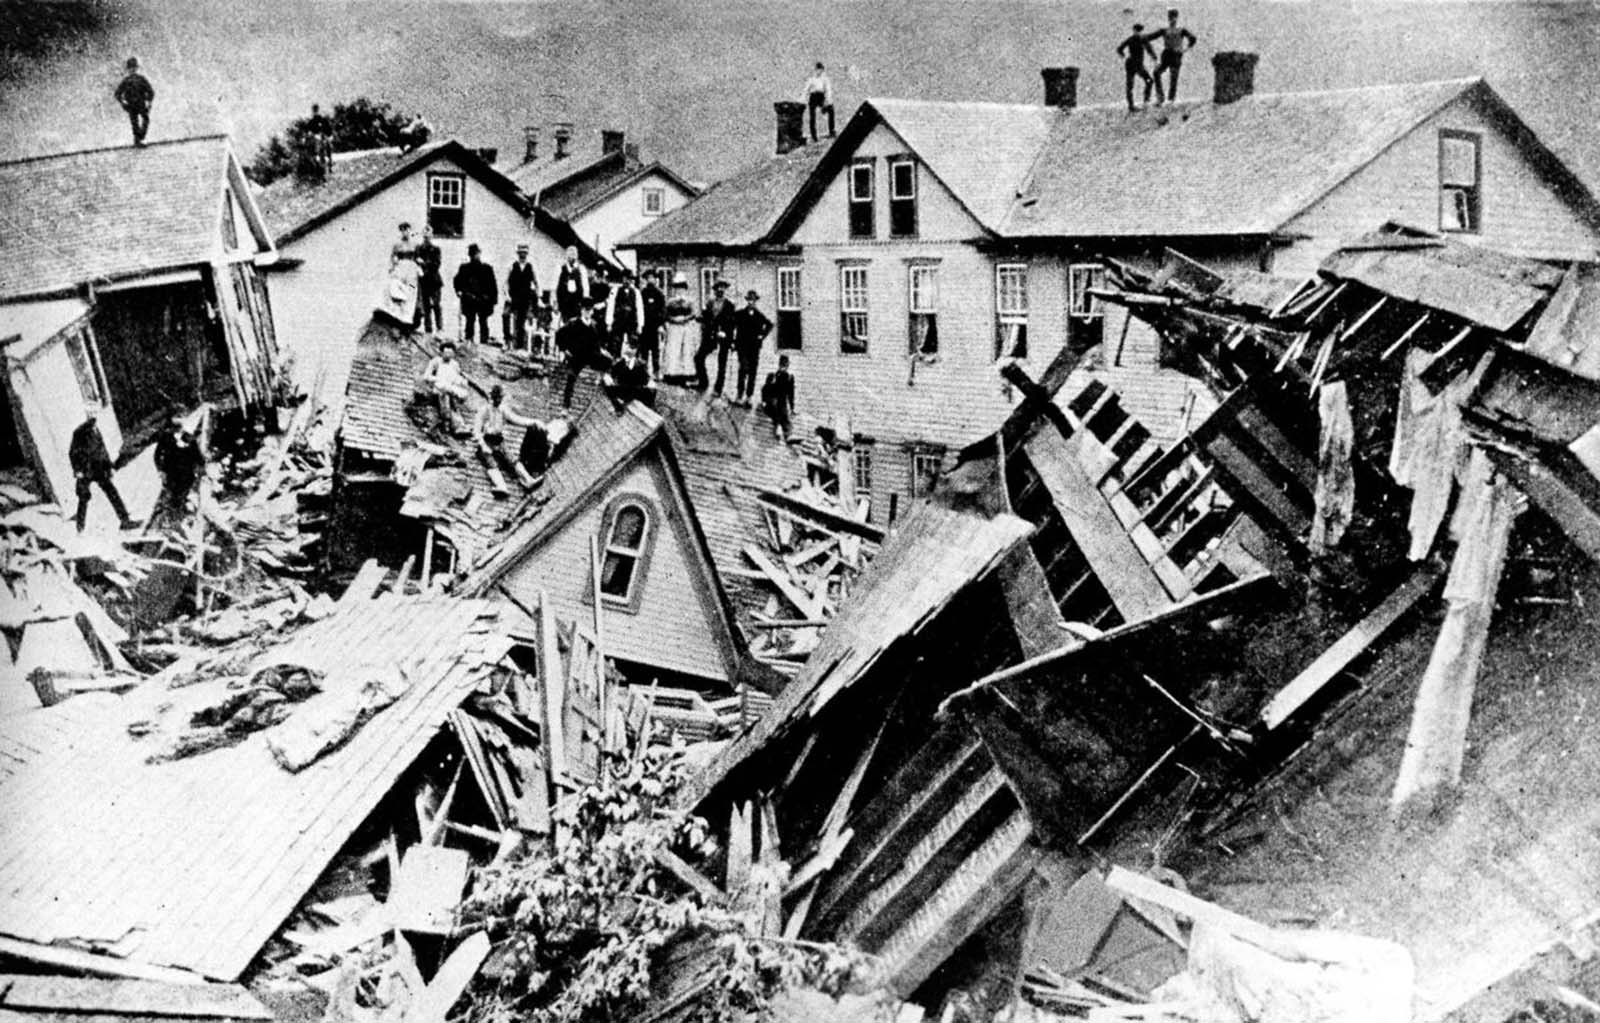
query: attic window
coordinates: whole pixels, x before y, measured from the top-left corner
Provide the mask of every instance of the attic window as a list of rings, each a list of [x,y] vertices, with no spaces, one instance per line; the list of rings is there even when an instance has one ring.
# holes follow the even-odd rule
[[[616,499],[606,513],[601,536],[602,541],[600,591],[607,604],[619,605],[628,610],[637,610],[653,536],[651,508],[643,497],[624,495]]]
[[[875,180],[875,162],[869,159],[854,162],[850,165],[848,179],[849,235],[853,238],[869,238],[875,235],[874,210]]]
[[[1443,128],[1439,134],[1439,180],[1440,230],[1450,232],[1477,233],[1481,231],[1482,198],[1481,179],[1481,134]]]
[[[917,165],[912,159],[903,158],[892,160],[889,164],[890,194],[889,212],[890,232],[891,237],[915,237],[918,232],[917,199]]]
[[[661,216],[665,211],[665,190],[661,187],[644,187],[643,192],[643,215],[652,217]]]
[[[437,238],[461,238],[464,234],[464,209],[465,175],[448,173],[431,173],[427,175],[428,224]]]

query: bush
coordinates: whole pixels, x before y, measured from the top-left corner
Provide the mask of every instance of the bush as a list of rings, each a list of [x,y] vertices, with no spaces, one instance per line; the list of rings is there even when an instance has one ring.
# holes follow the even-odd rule
[[[430,131],[418,116],[401,114],[388,103],[359,97],[347,104],[336,104],[328,115],[331,126],[332,152],[337,153],[397,146],[414,148],[428,141]],[[290,174],[315,183],[323,178],[324,168],[317,158],[308,115],[292,121],[281,135],[274,135],[257,152],[247,169],[251,179],[262,186]]]

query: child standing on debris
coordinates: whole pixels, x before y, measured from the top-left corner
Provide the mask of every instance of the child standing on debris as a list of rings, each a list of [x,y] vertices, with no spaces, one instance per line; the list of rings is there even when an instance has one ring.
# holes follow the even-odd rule
[[[436,404],[441,426],[452,435],[460,433],[458,414],[468,395],[469,386],[456,358],[456,347],[453,342],[445,341],[440,346],[440,353],[429,362],[424,372],[423,379]]]
[[[778,369],[768,375],[762,386],[761,397],[763,408],[774,423],[775,435],[778,439],[788,443],[795,404],[795,381],[789,370],[790,361],[788,354],[780,354]]]
[[[87,418],[74,431],[69,442],[69,463],[75,476],[77,504],[74,521],[79,532],[84,531],[91,485],[98,485],[105,494],[119,518],[122,529],[130,529],[133,523],[114,481],[114,467],[96,420],[100,407],[96,404],[90,404],[87,409]]]
[[[129,57],[125,65],[126,73],[114,92],[114,97],[129,116],[134,146],[142,146],[148,132],[150,120],[149,115],[155,94],[153,87],[149,81],[140,71],[140,65],[137,57]]]
[[[1116,52],[1124,58],[1126,99],[1129,111],[1133,112],[1137,109],[1134,102],[1134,82],[1136,78],[1142,79],[1144,86],[1143,103],[1149,105],[1152,88],[1156,91],[1158,102],[1164,100],[1159,81],[1153,80],[1144,63],[1147,55],[1153,60],[1157,58],[1144,32],[1144,25],[1135,23],[1133,27],[1132,34],[1119,44]]]
[[[507,423],[528,429],[543,428],[535,419],[517,414],[506,405],[503,386],[496,384],[491,387],[488,404],[479,411],[474,430],[479,460],[489,472],[498,492],[506,490],[502,472],[514,475],[524,487],[531,488],[536,485],[532,475],[520,460],[514,462],[505,451],[504,430]]]

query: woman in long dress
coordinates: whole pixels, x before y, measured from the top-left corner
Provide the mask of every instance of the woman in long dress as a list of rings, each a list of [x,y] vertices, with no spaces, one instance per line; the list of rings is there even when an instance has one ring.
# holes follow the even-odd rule
[[[665,382],[680,383],[695,376],[694,353],[698,346],[697,333],[698,323],[693,305],[689,298],[687,278],[680,272],[674,276],[669,297],[664,308],[665,331],[660,354],[661,377]]]
[[[420,269],[415,256],[416,245],[411,239],[409,223],[400,223],[399,228],[401,238],[392,246],[389,274],[384,283],[382,293],[374,311],[390,319],[407,330],[412,328],[416,319],[416,306]]]

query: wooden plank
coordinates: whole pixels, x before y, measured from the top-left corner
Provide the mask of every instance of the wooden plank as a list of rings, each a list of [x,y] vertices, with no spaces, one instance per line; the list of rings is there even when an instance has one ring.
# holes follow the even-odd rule
[[[1267,950],[1275,951],[1287,945],[1268,926],[1140,874],[1114,865],[1105,879],[1106,886],[1121,894],[1160,906],[1221,932],[1242,939]],[[1298,953],[1293,959],[1302,958]]]
[[[1428,321],[1432,315],[1431,311],[1424,311],[1414,323],[1391,344],[1386,348],[1380,357],[1380,361],[1386,361],[1405,346]]]
[[[753,861],[753,836],[750,804],[746,802],[737,802],[731,807],[727,841],[727,866],[724,889],[729,892],[738,892],[749,884]]]
[[[487,751],[483,748],[477,731],[471,719],[465,712],[458,709],[450,713],[449,718],[453,729],[461,745],[464,757],[498,829],[504,830],[508,822],[508,813],[504,796],[489,764]]]
[[[0,935],[0,955],[96,976],[129,978],[181,985],[204,985],[210,982],[199,974],[180,969],[149,964],[110,955],[91,953],[61,946],[41,944]]]
[[[490,940],[485,932],[477,931],[454,950],[439,969],[433,979],[407,1009],[403,1017],[404,1023],[444,1023],[452,1006],[459,1000],[489,954]]]
[[[558,632],[553,607],[547,593],[541,590],[539,594],[539,666],[543,708],[542,721],[544,732],[542,746],[546,757],[548,777],[552,785],[566,784],[568,776],[565,760],[564,715],[564,696],[565,674],[562,670],[558,642]]]
[[[1259,716],[1268,728],[1278,728],[1319,692],[1374,642],[1381,638],[1402,616],[1433,589],[1439,578],[1438,568],[1426,563],[1420,566],[1373,610],[1325,650],[1272,698]]]
[[[385,906],[386,914],[392,925],[400,929],[444,933],[451,929],[456,908],[467,883],[470,858],[465,850],[434,846],[416,845],[407,850]]]
[[[1218,469],[1233,479],[1289,536],[1298,545],[1304,545],[1310,526],[1310,516],[1285,494],[1282,487],[1269,478],[1256,464],[1227,437],[1219,433],[1209,441],[1206,446]]]
[[[610,703],[609,681],[605,667],[603,637],[603,601],[601,589],[601,561],[598,535],[590,537],[590,545],[594,641],[594,669],[597,674],[601,759],[611,752]]]
[[[816,506],[788,495],[773,491],[762,491],[756,496],[759,502],[811,529],[853,536],[875,543],[882,543],[886,533],[879,528],[832,510]]]
[[[1029,543],[1018,544],[1004,559],[997,569],[1011,623],[1025,657],[1031,657],[1057,648],[1067,636],[1066,623],[1052,596],[1046,577]]]
[[[1170,606],[1171,598],[1110,508],[1101,492],[1084,475],[1072,447],[1056,431],[1042,430],[1027,441],[1024,447],[1034,468],[1049,491],[1057,509],[1077,545],[1125,620],[1138,620]]]
[[[674,877],[699,894],[708,902],[719,903],[723,900],[723,892],[701,872],[667,849],[660,849],[655,856],[655,862],[666,870]]]
[[[349,605],[363,603],[371,599],[382,584],[387,575],[388,570],[382,566],[373,558],[363,563],[339,600],[338,604],[341,608]]]
[[[753,545],[747,544],[742,547],[743,553],[806,618],[823,618],[823,610],[817,601],[794,582],[787,572],[777,566],[764,551]]]
[[[10,974],[0,976],[0,1006],[9,1009],[136,1016],[141,1015],[189,1018],[273,1019],[271,1011],[240,985],[169,983],[144,980]]]

